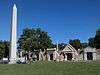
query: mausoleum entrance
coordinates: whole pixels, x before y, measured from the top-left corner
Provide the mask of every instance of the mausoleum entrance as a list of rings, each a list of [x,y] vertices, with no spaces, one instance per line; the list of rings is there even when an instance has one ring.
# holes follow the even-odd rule
[[[67,60],[72,60],[73,56],[72,57],[72,53],[67,53]]]
[[[53,54],[50,54],[50,60],[53,60]]]
[[[93,60],[93,53],[91,52],[87,52],[87,60]]]

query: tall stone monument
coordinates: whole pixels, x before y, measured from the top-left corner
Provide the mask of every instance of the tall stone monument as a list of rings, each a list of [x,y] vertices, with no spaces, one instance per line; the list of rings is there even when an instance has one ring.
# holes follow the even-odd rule
[[[9,58],[10,61],[9,64],[15,64],[17,60],[17,54],[16,56],[17,48],[17,42],[16,44],[17,38],[17,31],[16,33],[17,29],[17,8],[15,4],[14,5],[13,7],[12,20],[11,33],[10,37],[11,35],[10,40],[11,45],[10,45]]]

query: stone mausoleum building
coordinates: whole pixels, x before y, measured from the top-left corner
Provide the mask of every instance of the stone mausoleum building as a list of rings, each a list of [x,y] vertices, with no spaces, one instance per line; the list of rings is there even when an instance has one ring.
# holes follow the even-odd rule
[[[86,47],[88,48],[85,48],[83,52],[83,56],[84,60],[96,60],[96,53],[97,53],[96,49],[91,47]]]
[[[100,60],[100,51],[98,49],[90,47],[85,47],[87,48],[82,49],[79,54],[79,60],[86,60],[84,61],[90,60],[97,61],[95,60]]]
[[[19,59],[22,60],[28,60],[32,61],[30,60],[35,61],[83,61],[94,60],[92,61],[100,60],[100,50],[95,49],[97,48],[87,47],[83,49],[78,51],[73,47],[69,44],[67,44],[63,50],[58,50],[55,48],[48,49],[43,51],[41,50],[36,50],[33,52],[28,52],[30,53],[26,52],[22,52],[24,51],[19,52],[18,56],[19,55],[20,55]]]

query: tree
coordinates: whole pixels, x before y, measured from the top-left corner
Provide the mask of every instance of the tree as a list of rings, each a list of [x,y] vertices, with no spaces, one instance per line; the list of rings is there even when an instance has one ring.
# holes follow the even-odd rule
[[[82,47],[81,43],[79,39],[75,39],[73,40],[69,40],[69,44],[73,46],[76,50],[83,48]]]
[[[9,53],[10,43],[9,41],[3,41],[3,42],[5,46],[4,58],[5,57],[9,57]]]
[[[9,50],[10,42],[8,41],[3,40],[5,41],[1,40],[0,40],[0,59],[4,57],[8,57],[9,55]]]
[[[88,41],[88,46],[92,47],[96,47],[94,45],[94,37],[88,39],[89,43]]]
[[[59,50],[63,50],[67,44],[64,43],[60,43],[58,44]]]
[[[94,40],[94,44],[95,48],[100,49],[100,30],[99,28],[96,32],[96,34]]]
[[[82,47],[83,48],[84,48],[88,47],[88,43],[84,42],[86,43],[81,43]]]
[[[19,47],[18,48],[28,51],[30,51],[33,50],[31,51],[42,49],[43,50],[51,47],[52,45],[52,41],[50,37],[47,32],[44,31],[40,28],[25,28],[23,31],[23,33],[20,37],[18,41],[18,42]]]
[[[5,51],[5,46],[2,40],[0,42],[0,59],[3,58]]]
[[[59,43],[58,45],[58,49],[61,50],[63,50],[67,44],[63,43]],[[52,44],[52,48],[57,48],[57,44]]]

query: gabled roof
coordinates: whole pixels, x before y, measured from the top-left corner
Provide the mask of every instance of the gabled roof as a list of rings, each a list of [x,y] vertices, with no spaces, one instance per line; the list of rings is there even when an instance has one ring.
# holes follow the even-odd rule
[[[69,44],[67,44],[65,48],[64,47],[63,51],[69,51],[67,52],[71,51],[70,52],[76,51],[74,47],[73,47]]]

